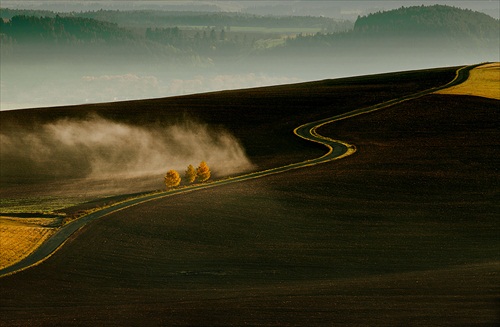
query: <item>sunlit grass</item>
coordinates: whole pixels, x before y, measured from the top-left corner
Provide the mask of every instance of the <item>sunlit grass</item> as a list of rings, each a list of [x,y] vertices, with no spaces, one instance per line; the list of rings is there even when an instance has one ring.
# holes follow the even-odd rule
[[[56,228],[47,227],[47,224],[53,223],[55,219],[39,218],[26,219],[18,218],[0,217],[0,269],[7,267],[23,259],[37,248],[48,238],[55,233]]]
[[[470,76],[466,82],[456,86],[436,92],[439,94],[446,94],[467,95],[478,96],[500,100],[500,63],[489,64],[480,66],[474,69],[470,72]]]
[[[0,198],[0,212],[5,213],[35,213],[46,214],[81,203],[83,201],[71,197],[42,196],[38,197],[14,198]]]

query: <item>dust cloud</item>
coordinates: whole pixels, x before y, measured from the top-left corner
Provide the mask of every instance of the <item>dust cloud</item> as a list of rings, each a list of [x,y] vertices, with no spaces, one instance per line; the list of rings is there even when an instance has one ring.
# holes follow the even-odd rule
[[[20,130],[15,133],[1,134],[0,143],[2,164],[0,168],[2,179],[9,178],[28,180],[47,177],[100,179],[135,178],[156,175],[161,178],[168,169],[176,169],[182,174],[189,164],[196,166],[203,160],[209,163],[214,176],[227,176],[250,170],[253,166],[240,143],[227,131],[192,120],[187,120],[169,125],[140,126],[113,121],[95,115],[82,119],[64,119],[44,124],[29,132]]]

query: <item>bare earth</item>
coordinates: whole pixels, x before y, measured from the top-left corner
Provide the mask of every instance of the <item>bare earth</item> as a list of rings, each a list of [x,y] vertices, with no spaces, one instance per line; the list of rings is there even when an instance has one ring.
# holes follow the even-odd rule
[[[470,95],[500,100],[500,63],[497,62],[480,66],[470,71],[470,75],[467,81],[459,85],[436,92],[436,93],[441,94]]]
[[[57,228],[53,228],[41,227],[40,222],[49,220],[44,218],[37,221],[29,221],[25,218],[0,217],[0,269],[14,264],[20,261],[36,249],[48,238],[57,231]],[[51,200],[48,203],[36,203],[35,207],[25,207],[26,212],[33,212],[39,210],[39,206],[44,204],[48,207],[41,207],[46,211],[51,211],[55,208],[59,209],[62,203],[73,203],[74,201],[71,197],[74,197],[73,191],[68,190],[68,183],[64,184],[64,181],[56,181],[58,182],[44,183],[39,187],[33,185],[23,188],[5,188],[0,197],[19,193],[24,198],[29,191],[35,202],[42,198],[46,197]],[[290,103],[299,103],[295,106],[300,110],[287,114],[293,116],[299,114],[303,116],[308,110],[303,109],[305,104],[314,108],[323,108],[321,92],[325,92],[329,97],[330,91],[329,87],[315,87],[315,92],[322,91],[313,98],[320,102],[311,102],[308,93],[300,96],[296,99],[306,99],[306,103],[300,103],[294,100]],[[255,141],[255,137],[260,134],[264,135],[263,131],[269,130],[272,126],[274,140],[276,140],[276,122],[271,117],[265,116],[271,125],[264,125],[261,132],[256,131],[255,126],[249,128],[251,136],[239,135],[239,138],[245,138],[253,140],[251,144],[247,144],[247,148],[265,141],[266,145],[269,143],[268,136],[264,136],[264,140]],[[377,99],[370,103],[365,103],[369,97],[360,97],[361,103],[353,103],[353,96],[346,97],[352,105],[352,109],[365,106],[376,103],[383,100],[387,100],[400,95],[398,92],[391,94],[385,94],[379,90],[377,94]],[[284,134],[292,140],[284,146],[277,144],[269,144],[268,147],[292,148],[292,145],[301,144],[291,132],[296,125],[288,123],[280,123],[279,126],[283,126]],[[294,158],[291,162],[296,162],[316,156],[322,153],[323,149],[318,152],[314,152],[314,147],[304,147],[300,149],[301,157]],[[271,151],[272,163],[258,164],[263,169],[288,164],[289,158],[284,162],[275,162],[276,158],[274,149]],[[263,95],[258,93],[254,94],[257,90],[239,92],[235,97],[239,98],[243,95],[251,98],[266,99]],[[305,116],[302,121],[312,121],[322,117],[332,115],[331,110],[327,107],[321,115]],[[89,185],[82,185],[73,179],[69,183],[72,185],[77,185],[74,192],[80,193],[89,189]],[[289,91],[287,86],[283,92],[284,99],[279,100],[286,106],[291,107],[284,101],[290,97],[290,93],[295,91]],[[430,78],[425,80],[431,80],[438,85],[445,82],[447,78],[451,77],[443,73],[442,81],[435,78]],[[199,104],[189,104],[190,108],[198,106],[204,108],[207,106],[206,99],[202,98]],[[427,85],[428,82],[420,81],[418,86],[424,89],[433,85]],[[3,129],[9,126],[8,119],[3,119]],[[282,119],[280,110],[275,110],[277,119]],[[129,185],[134,185],[134,191],[137,191],[138,183],[135,181]],[[202,112],[197,112],[192,115],[199,116],[208,110],[203,109]],[[259,108],[267,102],[254,104]],[[99,190],[107,189],[102,185],[97,185]],[[217,108],[221,106],[219,100],[215,102]],[[352,85],[353,90],[358,90],[359,86]],[[27,117],[21,117],[23,121],[30,121]],[[154,116],[157,120],[158,111],[154,111]],[[412,83],[410,90],[414,91],[415,86]],[[241,100],[245,103],[254,103],[247,100]],[[61,200],[70,194],[70,199]],[[209,117],[204,117],[203,121],[209,121]],[[254,117],[249,117],[250,122],[256,119]],[[259,92],[268,93],[265,88]],[[225,113],[225,117],[232,112],[232,108],[231,111]],[[238,127],[239,132],[246,130]],[[150,187],[145,189],[150,191],[154,187]],[[170,103],[169,108],[176,107]],[[139,112],[145,112],[146,110],[140,109]],[[249,107],[246,112],[252,112]],[[262,151],[261,145],[258,151]],[[343,94],[347,94],[345,89]],[[330,99],[325,103],[330,103]],[[257,111],[259,116],[261,111]],[[117,188],[115,184],[112,187]],[[221,121],[220,117],[217,121]],[[122,193],[126,193],[125,189]],[[370,85],[369,88],[374,87]]]
[[[432,95],[396,104],[389,108],[322,126],[317,134],[355,144],[359,151],[345,159],[290,172],[156,200],[115,212],[78,229],[55,254],[38,266],[0,278],[0,326],[245,326],[497,326],[500,277],[498,184],[500,177],[498,173],[498,100],[475,96]],[[184,97],[92,106],[117,119],[143,120],[144,127],[166,116],[175,108],[199,114],[204,121],[230,126],[262,170],[322,154],[325,149],[303,144],[290,130],[303,123],[365,107],[445,83],[453,78],[455,69],[444,71],[395,74]],[[38,113],[44,119],[62,116],[65,109],[52,108],[48,110],[2,114],[3,122],[14,115],[25,123]],[[66,112],[74,114],[90,108],[83,106]]]
[[[4,268],[18,262],[27,256],[35,250],[47,239],[57,231],[57,228],[49,228],[53,219],[34,218],[28,219],[24,218],[4,217],[0,217],[0,269]],[[500,63],[494,63],[481,66],[472,70],[467,81],[458,85],[435,93],[450,94],[458,94],[477,95],[490,98],[500,98],[500,94],[494,94],[500,92],[498,85],[500,81]]]

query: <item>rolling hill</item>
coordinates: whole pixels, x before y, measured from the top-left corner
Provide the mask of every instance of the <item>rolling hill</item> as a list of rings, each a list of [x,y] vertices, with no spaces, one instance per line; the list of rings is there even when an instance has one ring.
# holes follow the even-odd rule
[[[323,147],[311,147],[309,142],[299,140],[290,132],[301,124],[357,108],[371,105],[397,97],[444,84],[454,77],[454,69],[436,69],[426,73],[424,78],[423,71],[404,72],[377,76],[361,77],[261,88],[220,92],[142,101],[135,101],[25,110],[6,111],[0,113],[2,133],[22,140],[22,135],[39,130],[44,126],[67,120],[83,121],[95,115],[116,123],[127,124],[137,127],[149,127],[154,124],[164,126],[180,121],[193,120],[212,126],[220,126],[236,137],[242,144],[251,161],[261,169],[269,168],[306,159],[323,152]],[[85,169],[62,153],[53,158],[48,168],[29,160],[30,154],[23,165],[9,160],[8,155],[4,151],[2,159],[4,163],[1,168],[2,178],[5,181],[12,179],[35,180],[58,175],[48,169],[60,162],[68,162],[79,168],[72,175],[68,174],[67,178],[78,178]],[[364,94],[363,98],[356,95],[361,89]]]
[[[321,57],[331,56],[349,62],[363,62],[368,61],[376,64],[387,65],[387,59],[398,62],[412,62],[442,59],[447,60],[460,60],[466,62],[498,61],[500,55],[498,51],[500,40],[500,21],[486,14],[443,5],[404,7],[395,10],[374,13],[367,16],[358,17],[353,30],[345,33],[306,35],[288,40],[286,48],[275,51],[292,53],[296,51],[302,55]]]
[[[421,36],[429,38],[454,37],[460,39],[468,38],[475,39],[498,39],[499,20],[482,13],[443,5],[423,6],[403,7],[399,9],[390,11],[374,13],[367,16],[358,17],[354,27],[354,33],[367,34],[373,36],[393,37],[396,36]]]
[[[269,177],[154,201],[114,213],[79,230],[62,248],[43,264],[0,280],[0,325],[135,325],[335,325],[493,325],[498,322],[498,291],[500,262],[497,236],[499,232],[497,194],[498,100],[477,97],[435,94],[322,127],[319,133],[356,144],[358,152],[342,160]],[[107,119],[147,126],[188,113],[211,125],[218,124],[237,136],[258,168],[270,167],[322,154],[322,149],[296,139],[290,130],[303,123],[395,98],[446,83],[453,78],[456,67],[323,81],[301,84],[140,101],[7,112],[1,112],[2,131],[16,134],[54,120],[83,117],[95,112]]]

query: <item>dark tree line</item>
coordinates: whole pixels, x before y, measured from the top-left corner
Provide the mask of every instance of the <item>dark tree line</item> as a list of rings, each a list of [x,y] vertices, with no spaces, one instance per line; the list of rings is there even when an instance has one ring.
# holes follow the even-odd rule
[[[7,37],[20,43],[32,42],[39,43],[59,43],[63,44],[121,42],[134,38],[129,32],[118,27],[117,24],[106,22],[97,21],[92,19],[75,17],[62,17],[58,16],[52,17],[47,17],[25,16],[13,16],[7,23],[0,19],[0,33]]]
[[[147,40],[161,44],[175,47],[187,51],[191,51],[199,54],[215,56],[236,56],[247,52],[251,47],[251,40],[243,33],[238,33],[226,32],[225,28],[217,29],[208,27],[201,30],[182,30],[178,27],[170,28],[147,28],[145,34]]]

